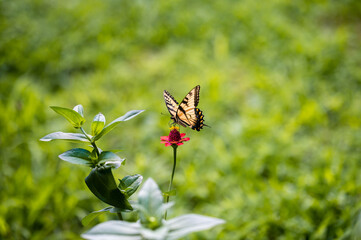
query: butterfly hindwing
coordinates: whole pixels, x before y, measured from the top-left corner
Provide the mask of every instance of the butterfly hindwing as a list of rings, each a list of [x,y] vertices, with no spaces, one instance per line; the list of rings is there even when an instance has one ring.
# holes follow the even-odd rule
[[[198,131],[203,128],[204,124],[203,125],[204,120],[204,116],[201,110],[197,108],[195,108],[195,112],[197,121],[196,122],[192,127],[192,129],[194,129]]]

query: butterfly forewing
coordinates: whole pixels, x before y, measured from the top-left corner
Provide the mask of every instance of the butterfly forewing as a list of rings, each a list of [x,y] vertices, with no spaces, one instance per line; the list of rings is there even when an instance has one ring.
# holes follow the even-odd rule
[[[178,108],[177,115],[177,119],[178,119],[188,126],[192,126],[196,121],[196,119],[194,119],[195,114],[194,110],[197,105],[198,105],[199,101],[199,96],[200,86],[198,85],[192,89],[184,98],[180,104]]]
[[[199,96],[200,86],[198,85],[195,87],[185,96],[180,105],[185,111],[193,109],[198,106],[199,100]]]
[[[164,95],[164,99],[168,110],[174,120],[174,115],[175,117],[178,109],[178,102],[165,90],[163,94]]]

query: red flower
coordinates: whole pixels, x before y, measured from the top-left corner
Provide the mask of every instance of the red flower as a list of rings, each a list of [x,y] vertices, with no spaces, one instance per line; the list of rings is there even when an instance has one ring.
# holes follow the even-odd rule
[[[164,143],[166,147],[169,146],[175,145],[180,146],[178,145],[183,145],[183,142],[188,141],[191,139],[187,137],[188,138],[183,137],[187,134],[183,133],[181,133],[177,130],[180,128],[176,127],[171,127],[171,132],[170,130],[169,136],[161,136],[160,139],[161,139],[161,143]]]

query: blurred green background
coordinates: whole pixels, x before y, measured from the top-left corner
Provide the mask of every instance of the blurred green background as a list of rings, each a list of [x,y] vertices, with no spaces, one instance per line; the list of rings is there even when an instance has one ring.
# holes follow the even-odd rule
[[[146,178],[153,177],[163,190],[167,188],[172,166],[172,149],[160,144],[159,137],[168,134],[169,117],[161,92],[166,89],[179,101],[196,85],[201,85],[200,104],[205,116],[205,123],[212,127],[198,132],[182,128],[192,140],[179,148],[179,159],[174,182],[177,193],[175,206],[169,217],[191,212],[225,219],[228,223],[212,230],[191,235],[186,239],[349,239],[361,206],[361,130],[361,55],[360,40],[361,2],[357,0],[325,1],[295,1],[281,0],[263,1],[241,0],[206,1],[98,0],[81,1],[75,0],[2,0],[0,11],[0,130],[0,239],[80,239],[79,234],[90,228],[81,226],[81,219],[90,212],[105,207],[86,187],[84,180],[90,169],[61,161],[57,156],[68,149],[82,145],[63,142],[39,142],[40,138],[53,131],[75,132],[67,121],[47,107],[53,105],[71,108],[78,104],[84,105],[87,131],[94,116],[100,111],[105,115],[108,123],[129,110],[142,109],[147,110],[134,119],[121,124],[98,143],[101,149],[124,149],[119,155],[128,159],[126,165],[114,171],[116,178],[138,173]],[[108,213],[96,220],[94,224],[117,217]]]

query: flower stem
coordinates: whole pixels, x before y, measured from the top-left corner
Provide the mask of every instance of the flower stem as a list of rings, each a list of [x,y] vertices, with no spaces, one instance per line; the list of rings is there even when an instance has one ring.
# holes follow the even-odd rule
[[[123,218],[121,212],[117,212],[117,217],[118,215],[119,220],[123,221]]]
[[[175,172],[176,164],[176,159],[177,147],[178,147],[175,143],[173,146],[172,144],[173,150],[173,155],[174,159],[172,173],[169,186],[168,189],[168,191],[166,199],[166,203],[170,202],[169,201],[170,192],[172,188],[173,180]],[[166,220],[167,216],[167,211],[165,211],[165,215],[164,219]]]

